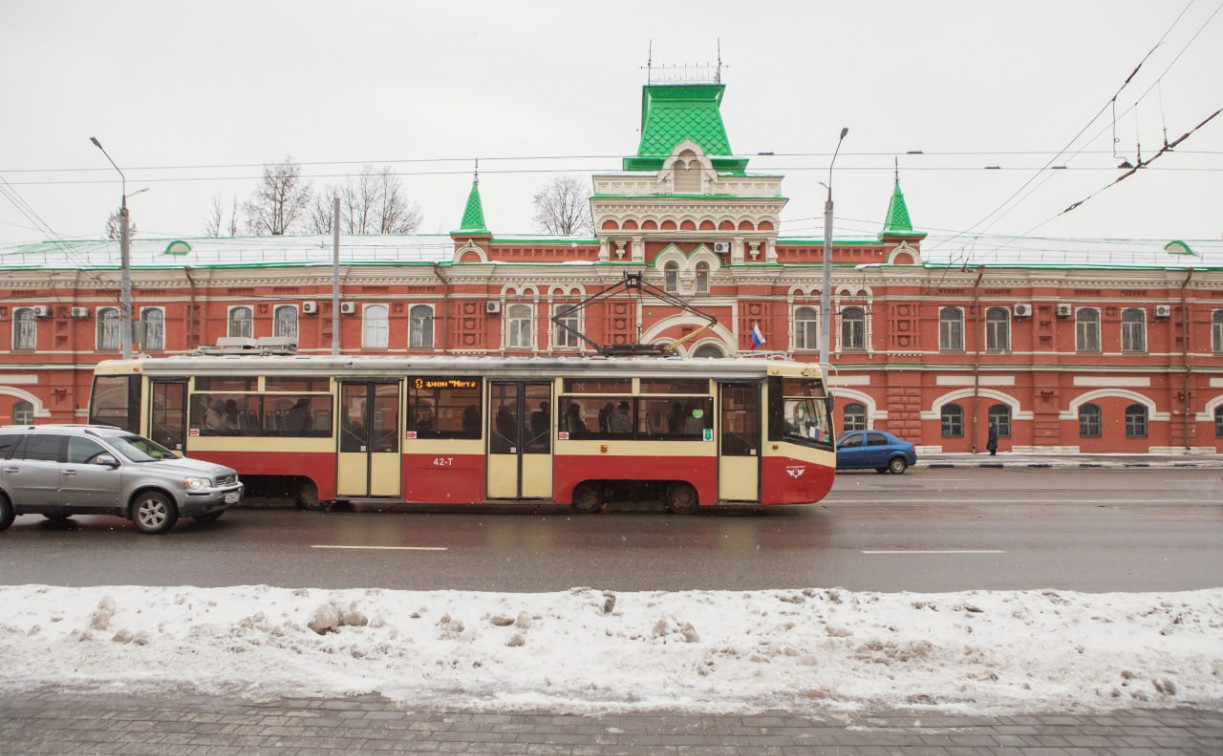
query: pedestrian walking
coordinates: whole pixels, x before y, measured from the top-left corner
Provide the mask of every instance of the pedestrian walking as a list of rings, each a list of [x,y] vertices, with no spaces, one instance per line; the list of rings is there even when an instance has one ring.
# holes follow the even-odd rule
[[[998,442],[998,432],[996,424],[993,420],[989,422],[987,448],[991,456],[995,456],[996,454]]]

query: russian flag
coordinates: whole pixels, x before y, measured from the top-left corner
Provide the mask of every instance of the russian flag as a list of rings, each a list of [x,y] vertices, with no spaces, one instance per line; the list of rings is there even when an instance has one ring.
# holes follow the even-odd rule
[[[750,336],[751,337],[752,349],[758,348],[765,344],[766,340],[761,331],[758,324],[754,324]]]

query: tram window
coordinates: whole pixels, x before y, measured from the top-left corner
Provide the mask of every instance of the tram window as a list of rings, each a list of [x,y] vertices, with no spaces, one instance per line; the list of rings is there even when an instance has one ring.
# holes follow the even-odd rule
[[[199,393],[192,396],[190,426],[200,431],[200,435],[208,436],[215,435],[262,435],[260,398],[258,394],[219,393]]]
[[[283,394],[264,396],[263,435],[295,437],[330,437],[332,433],[332,398],[330,394],[300,395]],[[256,435],[249,425],[243,428],[242,435]]]
[[[568,433],[570,439],[590,438],[598,434],[599,424],[599,405],[596,399],[561,397],[559,412],[560,431]]]
[[[328,378],[318,377],[268,377],[265,381],[265,392],[290,392],[299,393],[330,392],[330,382]]]
[[[692,394],[701,395],[709,393],[709,381],[702,379],[640,379],[640,394]]]
[[[664,440],[703,440],[705,429],[712,429],[712,397],[693,397],[647,398],[643,397],[638,400],[638,425],[637,430],[640,438]]]
[[[258,390],[258,377],[229,377],[197,376],[195,380],[195,390],[199,392],[253,392]]]
[[[97,376],[94,382],[89,421],[91,423],[117,426],[134,432],[138,431],[138,406],[140,386],[139,376]]]
[[[821,382],[814,380],[769,378],[769,440],[782,440],[809,445],[830,446],[833,441]]]
[[[410,433],[415,433],[417,438],[462,439],[479,439],[481,429],[481,382],[479,378],[437,379],[422,378],[409,381],[409,412],[405,429]]]
[[[565,378],[564,383],[564,392],[570,394],[631,394],[632,390],[631,379],[589,379],[585,378],[575,379]]]

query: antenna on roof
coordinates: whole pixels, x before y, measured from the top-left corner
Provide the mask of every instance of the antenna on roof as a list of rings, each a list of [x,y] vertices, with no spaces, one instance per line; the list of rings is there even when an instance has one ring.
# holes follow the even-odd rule
[[[717,40],[717,66],[715,74],[715,82],[721,84],[721,74],[722,62],[720,46],[720,37]]]
[[[478,157],[476,157],[475,160],[474,176],[473,181],[474,184],[478,184]]]
[[[898,167],[898,156],[894,156],[894,178],[897,185],[899,180]]]
[[[652,38],[648,44],[647,71],[647,85],[651,85],[652,63]]]

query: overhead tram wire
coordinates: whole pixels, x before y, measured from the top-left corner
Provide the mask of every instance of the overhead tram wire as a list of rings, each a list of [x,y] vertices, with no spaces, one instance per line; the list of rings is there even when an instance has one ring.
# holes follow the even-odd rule
[[[1180,13],[1156,43],[1143,57],[1126,78],[1116,92],[1061,150],[995,209],[961,233],[934,245],[932,248],[936,248],[970,232],[988,221],[1004,209],[1040,176],[1050,169],[1111,106],[1122,91],[1126,88],[1149,58],[1159,47],[1181,20],[1193,4],[1193,0],[1189,0]],[[991,222],[985,229],[993,227]]]

